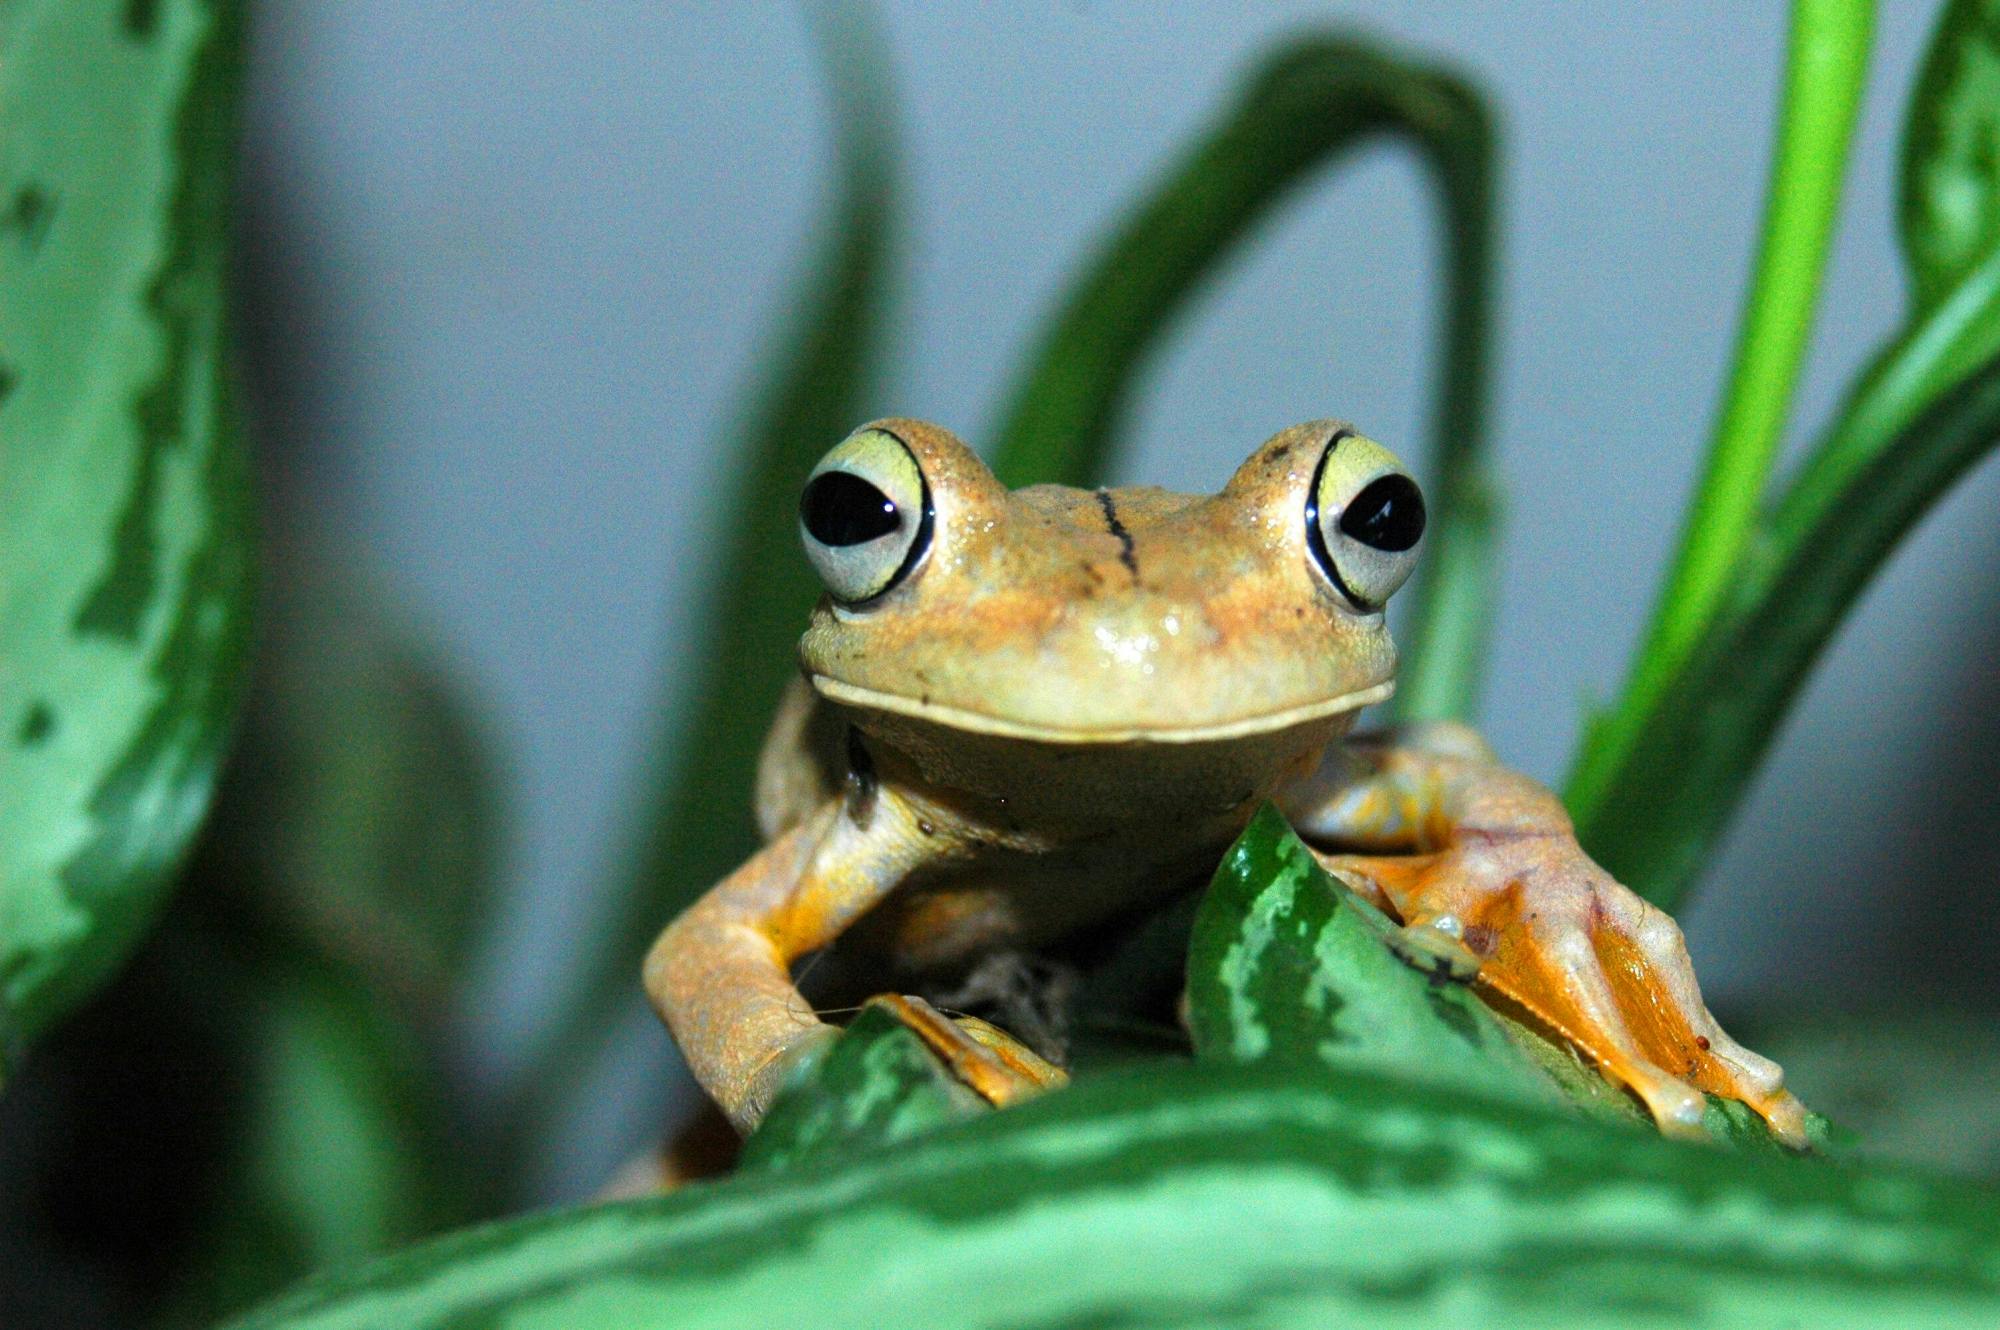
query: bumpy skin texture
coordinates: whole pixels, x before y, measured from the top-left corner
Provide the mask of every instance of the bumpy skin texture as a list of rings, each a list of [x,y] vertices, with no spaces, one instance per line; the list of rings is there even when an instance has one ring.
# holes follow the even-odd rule
[[[1274,436],[1213,497],[1040,486],[1009,493],[953,435],[920,421],[882,420],[856,433],[885,435],[916,461],[932,506],[927,541],[891,588],[855,606],[822,601],[800,646],[804,678],[787,696],[768,740],[758,782],[759,820],[770,843],[664,930],[646,962],[646,987],[700,1082],[740,1129],[754,1127],[793,1068],[835,1037],[793,986],[791,964],[845,935],[858,938],[900,972],[947,969],[999,948],[1035,946],[1125,910],[1206,871],[1265,799],[1276,799],[1333,870],[1431,943],[1460,950],[1485,994],[1560,1033],[1643,1099],[1664,1131],[1699,1135],[1700,1089],[1745,1100],[1790,1142],[1803,1143],[1803,1111],[1774,1065],[1728,1040],[1703,1005],[1677,928],[1585,857],[1555,796],[1497,763],[1474,734],[1459,727],[1342,743],[1357,711],[1392,690],[1396,657],[1379,608],[1346,595],[1372,573],[1362,549],[1346,585],[1311,517],[1396,463],[1336,421],[1311,422]],[[951,1023],[893,996],[884,1000],[973,1086],[998,1103],[1059,1083],[1062,1075],[990,1027]]]

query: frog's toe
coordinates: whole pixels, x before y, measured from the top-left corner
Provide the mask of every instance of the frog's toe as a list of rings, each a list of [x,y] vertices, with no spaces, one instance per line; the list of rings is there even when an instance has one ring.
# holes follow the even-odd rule
[[[973,1016],[948,1017],[924,999],[912,996],[887,994],[870,998],[867,1005],[883,1008],[911,1030],[959,1081],[996,1107],[1003,1107],[1042,1092],[1067,1084],[1068,1074],[998,1028]]]
[[[1782,1091],[1764,1102],[1751,1102],[1751,1106],[1764,1120],[1774,1135],[1784,1144],[1793,1149],[1803,1151],[1811,1148],[1806,1122],[1807,1112],[1802,1102],[1788,1091]]]
[[[1455,917],[1447,914],[1430,920],[1409,923],[1389,936],[1389,946],[1405,963],[1429,975],[1435,982],[1472,983],[1481,969],[1481,958],[1464,943],[1463,927]]]
[[[1616,1068],[1616,1075],[1644,1104],[1661,1133],[1667,1136],[1698,1141],[1708,1139],[1704,1123],[1706,1101],[1702,1093],[1689,1084],[1667,1074],[1651,1064],[1639,1061],[1624,1061]]]
[[[1728,1069],[1730,1094],[1751,1107],[1765,1122],[1775,1137],[1792,1149],[1805,1150],[1811,1148],[1806,1129],[1806,1109],[1800,1100],[1785,1087],[1782,1069],[1775,1063],[1749,1050],[1728,1037],[1710,1018],[1709,1050],[1718,1064]]]

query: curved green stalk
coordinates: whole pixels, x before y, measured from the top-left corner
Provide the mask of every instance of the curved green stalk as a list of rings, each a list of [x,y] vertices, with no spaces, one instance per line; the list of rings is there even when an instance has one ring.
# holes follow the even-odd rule
[[[1713,617],[1756,526],[1773,460],[1782,437],[1807,343],[1845,175],[1848,149],[1865,80],[1873,22],[1873,0],[1798,0],[1793,9],[1790,50],[1776,154],[1757,259],[1731,374],[1706,463],[1675,559],[1625,693],[1611,716],[1592,728],[1567,793],[1572,809],[1587,815],[1606,793],[1606,783]]]
[[[1995,358],[1867,456],[1823,450],[1788,493],[1766,535],[1742,562],[1727,599],[1700,644],[1634,736],[1599,803],[1579,823],[1579,835],[1608,870],[1663,909],[1677,908],[1727,822],[1811,666],[1895,544],[1962,473],[2000,442],[2000,358]]]
[[[1855,387],[1837,420],[1765,518],[1706,634],[1648,711],[1633,718],[1618,747],[1594,746],[1587,798],[1573,800],[1579,834],[1591,851],[1643,894],[1669,909],[1682,900],[1815,659],[1895,542],[1960,473],[2000,439],[2000,414],[1991,380],[2000,357],[2000,235],[1987,222],[2000,212],[2000,162],[1988,148],[2000,126],[2000,2],[1956,0],[1942,14],[1913,95],[1904,141],[1902,225],[1915,296],[1910,321]]]
[[[1414,595],[1420,603],[1406,638],[1412,663],[1402,678],[1401,711],[1417,718],[1469,713],[1483,653],[1491,591],[1493,506],[1482,453],[1489,341],[1494,140],[1489,114],[1474,88],[1450,73],[1399,59],[1354,42],[1313,37],[1283,49],[1250,81],[1237,104],[1112,238],[1068,296],[1012,396],[996,440],[995,471],[1011,486],[1044,481],[1083,485],[1095,481],[1113,447],[1131,385],[1190,295],[1230,257],[1254,227],[1303,177],[1378,135],[1406,141],[1418,154],[1441,194],[1447,250],[1440,380],[1432,427],[1434,536]]]
[[[1822,519],[1847,489],[1854,473],[1868,466],[1925,408],[2000,350],[2000,246],[1996,246],[1891,344],[1861,379],[1834,427],[1806,463],[1772,516],[1778,526],[1791,527]]]

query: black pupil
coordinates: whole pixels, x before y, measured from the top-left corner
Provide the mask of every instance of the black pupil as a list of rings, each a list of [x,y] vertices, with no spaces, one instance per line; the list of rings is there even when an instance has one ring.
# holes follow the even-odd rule
[[[1348,536],[1368,546],[1387,552],[1402,552],[1415,546],[1424,532],[1426,520],[1425,506],[1417,485],[1407,475],[1391,474],[1379,478],[1368,485],[1348,504],[1339,521],[1339,529]]]
[[[825,545],[842,547],[865,543],[896,531],[901,518],[895,503],[874,484],[845,471],[828,471],[810,480],[800,500],[801,521],[814,539]]]

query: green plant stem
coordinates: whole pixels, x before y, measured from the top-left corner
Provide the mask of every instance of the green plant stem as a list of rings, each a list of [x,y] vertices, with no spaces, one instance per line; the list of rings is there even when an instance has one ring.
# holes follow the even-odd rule
[[[1811,456],[1773,514],[1773,525],[1781,531],[1824,520],[1859,470],[1869,466],[1923,410],[2000,350],[2000,245],[1969,269],[1947,295],[1931,305],[1889,345],[1864,375],[1844,407],[1837,424]]]
[[[1635,736],[1589,818],[1579,818],[1579,835],[1609,871],[1660,907],[1672,910],[1683,901],[1813,663],[1893,547],[1962,473],[2000,442],[2000,359],[1996,357],[1871,451],[1823,447],[1780,503],[1766,535],[1749,551],[1710,630]]]
[[[1007,484],[1095,482],[1115,441],[1129,393],[1148,357],[1195,291],[1304,176],[1372,138],[1388,135],[1412,146],[1439,190],[1444,216],[1446,285],[1438,398],[1433,417],[1433,541],[1416,594],[1421,604],[1405,641],[1421,642],[1402,681],[1404,714],[1429,717],[1469,713],[1484,647],[1494,521],[1482,450],[1490,321],[1494,135],[1483,101],[1467,83],[1447,72],[1397,59],[1353,42],[1315,37],[1284,48],[1251,80],[1235,107],[1109,242],[1063,303],[1011,399],[996,439],[995,471]]]
[[[1607,774],[1618,765],[1713,618],[1756,526],[1771,469],[1788,417],[1812,322],[1845,174],[1848,150],[1865,80],[1873,23],[1873,0],[1798,0],[1793,7],[1789,55],[1777,147],[1759,249],[1732,370],[1706,462],[1672,568],[1624,695],[1612,715],[1594,730],[1567,792],[1572,809],[1587,812],[1605,795]]]
[[[1606,765],[1594,799],[1572,804],[1580,837],[1593,854],[1642,894],[1670,910],[1682,901],[1811,664],[1865,585],[1868,570],[1846,565],[1831,592],[1813,586],[1831,573],[1781,572],[1780,565],[1845,534],[1874,539],[1878,562],[1902,532],[1993,439],[1927,431],[1925,419],[1940,419],[1936,404],[1967,385],[1984,361],[2000,355],[2000,247],[1995,247],[1898,337],[1864,375],[1835,423],[1772,509],[1729,597],[1730,612],[1719,616],[1705,640],[1613,765]],[[1908,514],[1892,510],[1913,480],[1931,485]]]

